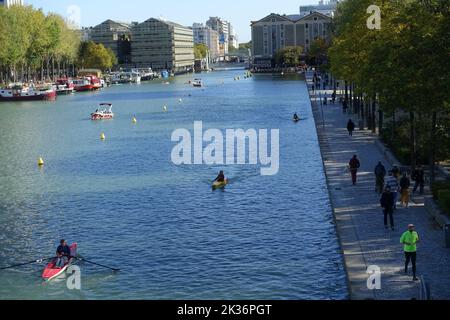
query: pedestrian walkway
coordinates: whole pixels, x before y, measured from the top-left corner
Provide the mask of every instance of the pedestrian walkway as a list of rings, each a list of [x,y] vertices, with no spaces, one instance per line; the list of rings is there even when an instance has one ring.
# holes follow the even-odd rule
[[[352,299],[402,300],[419,299],[421,283],[412,281],[411,265],[409,275],[404,275],[404,257],[403,248],[400,244],[400,237],[410,223],[415,224],[421,240],[418,249],[418,272],[430,287],[433,299],[450,299],[450,249],[445,249],[443,243],[443,232],[425,210],[423,197],[415,197],[409,209],[399,208],[394,215],[396,226],[395,231],[385,230],[382,211],[379,202],[379,196],[375,191],[375,182],[374,169],[378,161],[382,161],[388,171],[394,164],[388,162],[383,153],[376,145],[377,136],[368,131],[355,131],[354,136],[349,138],[346,126],[350,116],[344,115],[340,104],[329,104],[322,107],[318,97],[327,94],[331,96],[332,91],[322,91],[310,92],[318,132],[339,236],[344,256]],[[382,290],[368,290],[367,285],[367,268],[372,265],[380,266],[382,274]],[[361,162],[357,186],[352,186],[351,176],[347,169],[348,164],[353,154],[357,154]],[[312,84],[313,73],[309,71],[306,75],[309,88]],[[357,115],[353,120],[357,123]]]

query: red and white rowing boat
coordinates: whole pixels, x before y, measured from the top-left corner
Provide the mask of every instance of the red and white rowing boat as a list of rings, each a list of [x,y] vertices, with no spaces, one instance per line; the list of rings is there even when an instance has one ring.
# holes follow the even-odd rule
[[[58,277],[64,273],[70,265],[74,262],[74,258],[72,258],[62,267],[56,267],[57,257],[53,260],[47,265],[42,274],[42,278],[47,281],[50,281]],[[77,244],[75,243],[70,246],[71,257],[76,257],[77,253]]]

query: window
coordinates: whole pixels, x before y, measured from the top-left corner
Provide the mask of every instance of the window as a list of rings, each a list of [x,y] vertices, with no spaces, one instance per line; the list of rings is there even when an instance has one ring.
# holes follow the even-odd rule
[[[277,19],[273,18],[270,20],[274,23],[277,21],[275,20]]]
[[[283,40],[281,40],[281,46],[284,47],[285,45],[285,41]]]
[[[306,30],[307,29],[309,28],[309,24],[307,22],[305,25]]]
[[[283,24],[281,25],[280,26],[281,30],[284,30],[284,24]]]
[[[314,17],[314,21],[317,21],[319,19],[316,17]]]
[[[309,43],[309,39],[306,39],[306,43],[308,46]]]
[[[280,36],[282,38],[284,38],[284,33],[285,32],[281,31]]]

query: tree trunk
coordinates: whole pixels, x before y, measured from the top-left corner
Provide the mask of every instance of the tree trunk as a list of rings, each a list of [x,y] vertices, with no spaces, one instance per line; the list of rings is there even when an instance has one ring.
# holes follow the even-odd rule
[[[345,102],[346,100],[348,104],[349,102],[349,92],[348,83],[349,82],[345,81]]]
[[[411,162],[411,168],[414,170],[416,167],[416,135],[415,130],[416,132],[415,123],[415,114],[414,112],[410,112],[410,142]]]
[[[430,177],[431,183],[434,183],[436,176],[435,168],[436,160],[436,137],[437,117],[437,113],[435,110],[432,114],[432,124],[430,140],[430,163],[431,173]]]

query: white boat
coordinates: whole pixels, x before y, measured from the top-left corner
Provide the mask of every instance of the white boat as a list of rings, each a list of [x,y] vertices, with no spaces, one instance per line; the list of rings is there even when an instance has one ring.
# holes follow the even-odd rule
[[[95,112],[91,114],[91,120],[107,120],[112,119],[114,118],[114,114],[112,111],[112,104],[110,103],[101,103],[99,106],[99,107]]]
[[[196,87],[202,87],[203,85],[202,80],[200,79],[194,79],[194,81],[192,83],[193,86]]]

